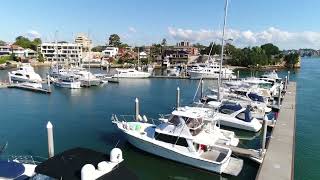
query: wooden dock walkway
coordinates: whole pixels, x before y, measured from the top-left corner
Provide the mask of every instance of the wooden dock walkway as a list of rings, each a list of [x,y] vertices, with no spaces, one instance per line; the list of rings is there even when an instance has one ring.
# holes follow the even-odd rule
[[[13,84],[6,86],[9,88],[21,89],[30,91],[42,93],[49,94],[51,93],[51,90],[40,88],[36,88],[28,86],[22,85],[24,84]]]
[[[264,159],[264,160],[260,167],[255,180],[289,180],[294,179],[294,167],[295,145],[295,138],[296,116],[296,82],[290,82],[284,98],[282,102],[281,108],[279,114],[278,119],[272,133]]]

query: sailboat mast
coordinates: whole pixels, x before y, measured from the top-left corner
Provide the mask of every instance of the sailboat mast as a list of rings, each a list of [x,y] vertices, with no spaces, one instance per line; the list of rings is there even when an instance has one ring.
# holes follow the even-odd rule
[[[221,99],[220,88],[222,80],[221,77],[222,79],[222,65],[224,50],[224,44],[225,38],[224,40],[225,32],[226,22],[227,16],[228,0],[225,0],[224,16],[224,20],[223,27],[222,35],[221,52],[220,63],[219,70],[218,87],[218,100],[220,101]]]

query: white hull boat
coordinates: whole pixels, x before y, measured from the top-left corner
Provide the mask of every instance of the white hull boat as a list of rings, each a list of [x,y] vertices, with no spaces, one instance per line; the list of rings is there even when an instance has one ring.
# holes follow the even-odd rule
[[[9,72],[8,75],[11,80],[11,81],[26,82],[41,82],[42,80],[39,74],[35,73],[35,72],[32,66],[28,63],[23,63],[19,69],[15,71]]]
[[[166,137],[170,137],[177,138],[168,134],[162,134],[157,131],[157,127],[151,124],[140,122],[116,122],[114,121],[119,129],[124,133],[129,143],[139,149],[158,156],[178,162],[208,171],[217,173],[221,174],[225,172],[232,158],[231,155],[232,152],[231,149],[218,146],[211,146],[209,147],[201,145],[200,144],[198,152],[195,148],[193,143],[188,139],[184,137],[180,137],[177,139],[166,140]],[[235,168],[233,174],[238,175],[242,168],[243,163],[241,159],[240,166],[237,167],[239,168]],[[167,141],[173,141],[173,144]],[[163,135],[163,137],[159,137]]]
[[[116,73],[117,72],[113,77],[116,78],[149,78],[151,75],[151,73],[147,72],[138,71],[134,69],[116,69]]]

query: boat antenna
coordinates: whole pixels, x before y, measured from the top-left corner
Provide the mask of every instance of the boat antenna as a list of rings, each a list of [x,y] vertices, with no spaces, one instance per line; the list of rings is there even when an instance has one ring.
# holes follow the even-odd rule
[[[222,100],[221,99],[220,88],[222,80],[221,77],[222,79],[221,73],[222,69],[222,65],[224,49],[224,41],[225,31],[227,15],[228,1],[229,0],[225,0],[224,17],[223,29],[222,33],[221,46],[221,52],[220,63],[219,70],[218,87],[218,101]]]

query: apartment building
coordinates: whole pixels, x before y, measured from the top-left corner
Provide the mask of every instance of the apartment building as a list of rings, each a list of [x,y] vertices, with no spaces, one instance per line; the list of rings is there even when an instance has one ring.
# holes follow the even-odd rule
[[[75,39],[75,43],[82,46],[83,49],[81,50],[84,52],[88,52],[89,50],[92,46],[92,40],[89,39],[86,35],[82,34],[78,34]]]
[[[78,44],[74,43],[42,43],[39,48],[41,49],[39,50],[44,56],[46,60],[51,61],[65,62],[66,61],[77,63],[81,63],[80,62],[82,59],[82,46]]]

